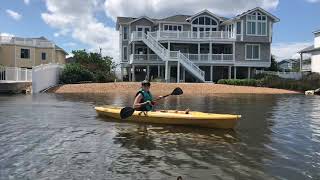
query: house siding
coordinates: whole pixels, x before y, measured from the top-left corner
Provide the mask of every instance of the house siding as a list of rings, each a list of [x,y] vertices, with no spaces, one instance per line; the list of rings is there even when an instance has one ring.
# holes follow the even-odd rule
[[[15,65],[15,61],[14,52],[15,46],[13,45],[1,45],[0,48],[0,65],[11,67],[14,67]]]
[[[245,50],[246,44],[254,44],[250,42],[236,42],[235,45],[235,61],[241,62],[242,61],[248,61],[252,62],[252,60],[246,60],[245,54],[246,52],[246,48]],[[270,60],[270,52],[271,54],[270,47],[270,43],[253,43],[255,44],[259,44],[260,46],[260,60],[257,62],[269,62]]]

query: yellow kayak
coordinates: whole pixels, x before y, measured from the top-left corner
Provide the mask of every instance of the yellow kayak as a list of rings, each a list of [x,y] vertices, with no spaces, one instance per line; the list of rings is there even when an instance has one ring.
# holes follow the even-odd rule
[[[199,112],[195,111],[191,111],[187,114],[183,111],[165,110],[155,111],[151,111],[146,114],[140,111],[135,111],[133,115],[126,119],[120,119],[120,112],[122,107],[106,106],[101,107],[94,107],[99,116],[110,117],[119,121],[126,122],[150,123],[160,124],[177,125],[199,126],[202,127],[213,128],[230,129],[234,128],[237,122],[241,117],[241,115],[217,114]]]

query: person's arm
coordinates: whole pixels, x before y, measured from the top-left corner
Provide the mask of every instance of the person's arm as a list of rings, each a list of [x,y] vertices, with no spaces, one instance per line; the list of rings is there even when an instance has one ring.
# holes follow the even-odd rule
[[[140,103],[140,101],[141,101],[143,97],[142,94],[138,94],[138,97],[137,95],[134,101],[133,108],[136,109],[141,107],[149,103],[149,102]]]

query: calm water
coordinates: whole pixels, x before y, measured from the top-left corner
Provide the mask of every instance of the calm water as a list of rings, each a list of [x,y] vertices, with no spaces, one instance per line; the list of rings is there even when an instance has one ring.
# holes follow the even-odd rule
[[[99,95],[67,95],[42,94],[32,96],[28,95],[0,96],[0,179],[133,179],[176,179],[177,175],[187,179],[306,179],[320,179],[320,96],[308,97],[301,95],[220,95],[208,97],[172,97],[164,102],[160,108],[181,109],[189,108],[208,112],[241,114],[243,117],[235,130],[230,131],[172,126],[163,126],[147,125],[148,132],[144,133],[142,125],[106,121],[96,116],[93,106],[102,104],[125,105],[131,104],[133,100],[131,96]]]

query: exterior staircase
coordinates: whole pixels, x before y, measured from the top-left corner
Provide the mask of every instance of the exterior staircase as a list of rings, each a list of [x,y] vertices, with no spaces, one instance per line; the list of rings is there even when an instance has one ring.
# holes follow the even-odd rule
[[[184,55],[179,51],[170,51],[163,46],[153,37],[148,33],[147,34],[143,33],[141,38],[143,42],[163,60],[166,61],[176,61],[182,64],[185,69],[195,77],[201,82],[205,82],[205,72],[203,71],[196,65]]]

